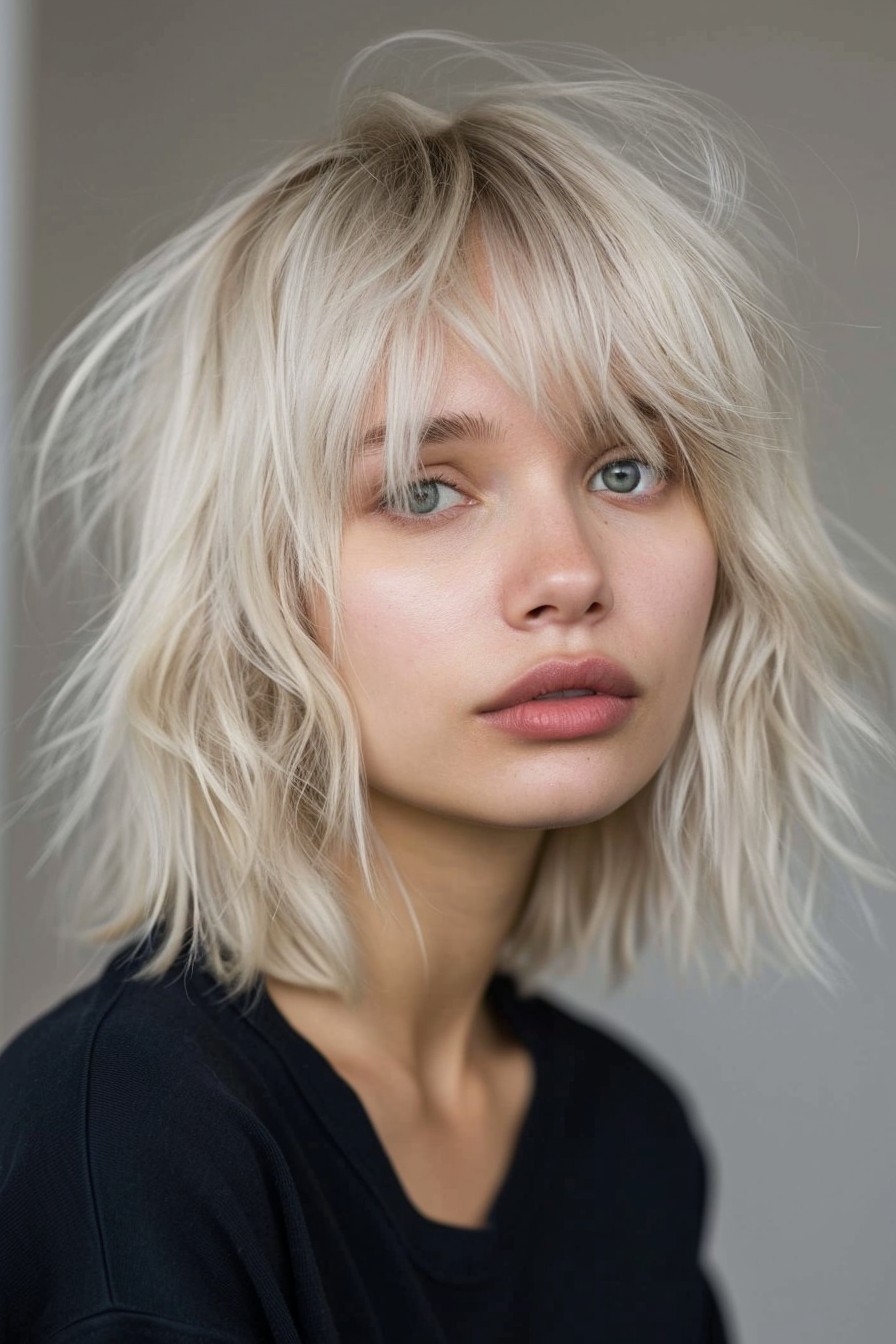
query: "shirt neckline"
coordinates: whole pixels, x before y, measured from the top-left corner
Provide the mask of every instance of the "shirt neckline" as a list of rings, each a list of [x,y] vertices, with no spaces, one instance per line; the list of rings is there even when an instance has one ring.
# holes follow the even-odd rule
[[[503,1181],[492,1202],[484,1227],[472,1228],[446,1223],[428,1217],[411,1202],[357,1092],[336,1070],[326,1057],[283,1016],[265,989],[247,1014],[276,1046],[307,1099],[356,1172],[385,1209],[413,1260],[431,1276],[460,1283],[494,1276],[515,1256],[516,1243],[533,1220],[536,1196],[545,1186],[552,1147],[549,1122],[550,1099],[557,1096],[553,1073],[554,1058],[510,975],[496,971],[486,988],[486,999],[520,1042],[529,1050],[534,1060],[534,1087]]]

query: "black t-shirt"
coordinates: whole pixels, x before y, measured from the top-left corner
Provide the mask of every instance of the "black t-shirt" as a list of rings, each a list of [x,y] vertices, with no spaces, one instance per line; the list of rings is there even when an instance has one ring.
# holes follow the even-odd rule
[[[425,1217],[409,1200],[357,1094],[316,1048],[287,1022],[267,994],[224,1002],[221,986],[182,956],[160,982],[138,984],[127,977],[147,953],[135,945],[111,957],[101,977],[28,1025],[0,1053],[0,1338],[7,1344],[333,1344],[720,1344],[725,1338],[718,1303],[699,1258],[707,1188],[707,1162],[674,1087],[628,1045],[543,995],[521,996],[514,978],[496,973],[486,990],[494,1009],[535,1056],[536,1087],[508,1170],[483,1229],[459,1227]]]

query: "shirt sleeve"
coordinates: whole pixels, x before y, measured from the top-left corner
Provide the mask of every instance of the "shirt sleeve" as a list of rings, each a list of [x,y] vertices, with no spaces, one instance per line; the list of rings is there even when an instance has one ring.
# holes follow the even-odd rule
[[[138,1344],[199,1344],[302,1344],[333,1339],[304,1213],[283,1154],[263,1118],[203,1054],[168,1034],[158,1038],[151,1018],[138,1022],[111,1015],[90,1033],[87,1050],[75,1050],[67,1040],[29,1038],[6,1062],[0,1137],[0,1339],[35,1344]]]

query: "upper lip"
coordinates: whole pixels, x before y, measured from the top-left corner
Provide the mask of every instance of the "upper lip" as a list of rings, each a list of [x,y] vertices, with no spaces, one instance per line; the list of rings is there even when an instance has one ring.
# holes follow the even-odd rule
[[[627,670],[617,663],[602,655],[573,661],[556,659],[544,662],[531,669],[511,684],[492,702],[482,708],[479,712],[492,712],[525,702],[541,695],[564,690],[583,689],[597,693],[622,697],[633,697],[639,694],[639,688]]]

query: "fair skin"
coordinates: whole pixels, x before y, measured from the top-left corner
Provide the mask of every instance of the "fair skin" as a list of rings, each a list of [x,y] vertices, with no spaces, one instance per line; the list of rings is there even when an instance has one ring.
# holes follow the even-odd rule
[[[532,1059],[486,1012],[482,1000],[501,946],[520,909],[541,843],[550,829],[592,822],[615,810],[648,783],[673,747],[684,720],[715,590],[718,557],[697,501],[674,476],[663,484],[646,464],[631,495],[612,493],[600,468],[626,454],[611,442],[597,443],[590,461],[553,433],[494,371],[462,346],[452,341],[432,414],[465,413],[498,422],[502,438],[464,437],[421,447],[421,474],[445,474],[453,485],[431,487],[414,509],[428,517],[405,525],[375,509],[381,492],[381,450],[371,450],[358,468],[359,500],[345,520],[340,584],[346,643],[337,664],[358,713],[372,819],[412,892],[430,961],[427,975],[407,913],[397,893],[384,914],[371,905],[349,861],[344,870],[366,980],[362,1001],[349,1007],[336,996],[267,978],[267,991],[287,1020],[320,1048],[359,1094],[412,1200],[432,1218],[478,1226],[499,1186],[534,1087]],[[550,657],[570,658],[606,654],[629,669],[642,692],[629,719],[608,732],[566,740],[532,741],[498,731],[476,712],[522,673]],[[311,614],[318,638],[328,653],[328,621],[323,609]]]

